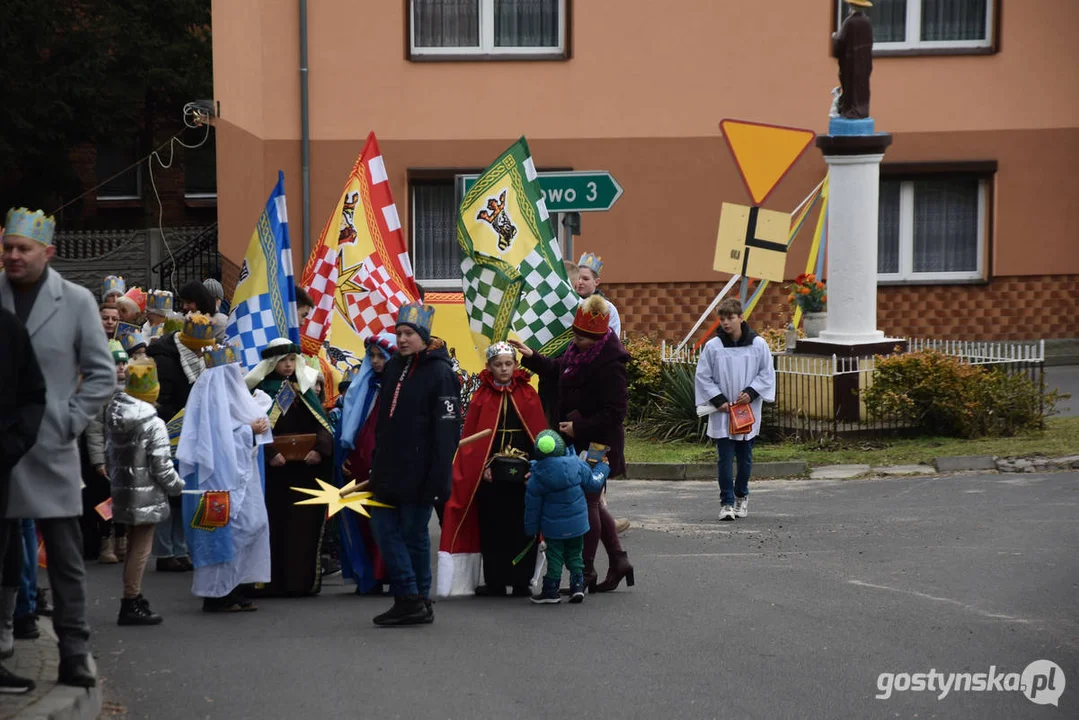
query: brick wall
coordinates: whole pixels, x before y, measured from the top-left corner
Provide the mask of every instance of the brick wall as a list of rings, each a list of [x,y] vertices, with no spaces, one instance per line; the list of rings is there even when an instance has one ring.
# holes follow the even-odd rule
[[[878,289],[878,327],[890,336],[982,340],[1009,340],[1079,338],[1079,276],[1072,275],[999,277],[984,285],[953,285],[883,286]],[[648,283],[603,285],[604,291],[618,307],[625,331],[651,334],[667,340],[681,340],[723,285],[717,283]],[[785,285],[772,283],[766,290],[751,317],[754,327],[781,327],[791,320]]]
[[[221,260],[221,265],[222,275],[221,280],[226,299],[231,300],[239,277],[240,267],[222,255]]]

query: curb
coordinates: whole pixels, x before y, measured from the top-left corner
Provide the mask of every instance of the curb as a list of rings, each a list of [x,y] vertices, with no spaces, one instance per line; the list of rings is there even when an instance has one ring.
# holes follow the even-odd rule
[[[697,480],[715,480],[717,475],[716,463],[627,463],[625,479],[634,480],[653,480],[674,481]],[[804,461],[780,461],[753,463],[753,477],[758,478],[801,477],[808,475],[808,463]]]
[[[100,678],[95,688],[85,689],[56,684],[54,674],[47,677],[34,678],[37,682],[54,684],[43,697],[15,714],[15,720],[92,720],[98,717],[102,709],[103,695]],[[58,653],[56,646],[57,639],[50,622],[43,622],[39,624],[43,637],[48,637],[52,656],[56,657]],[[91,655],[91,665],[96,675],[97,669],[96,662]],[[59,662],[57,657],[55,667]]]
[[[982,455],[980,456],[955,456],[934,458],[934,466],[938,472],[949,472],[983,470],[997,470],[995,456]]]

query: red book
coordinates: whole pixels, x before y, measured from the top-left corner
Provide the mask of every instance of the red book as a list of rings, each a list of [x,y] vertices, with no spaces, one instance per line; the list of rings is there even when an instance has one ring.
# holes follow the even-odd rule
[[[755,422],[755,417],[750,404],[729,405],[729,434],[734,435],[740,435],[750,432]]]

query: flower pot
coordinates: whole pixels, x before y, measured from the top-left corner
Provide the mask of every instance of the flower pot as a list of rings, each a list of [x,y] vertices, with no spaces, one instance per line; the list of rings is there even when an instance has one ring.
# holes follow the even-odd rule
[[[820,333],[827,328],[827,312],[822,312],[808,313],[803,313],[803,319],[805,334],[806,338],[815,338],[819,337]]]

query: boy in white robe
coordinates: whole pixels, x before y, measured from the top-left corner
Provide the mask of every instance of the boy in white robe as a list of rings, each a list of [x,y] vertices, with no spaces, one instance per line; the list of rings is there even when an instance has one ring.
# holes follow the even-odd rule
[[[238,363],[238,354],[230,347],[216,346],[205,351],[203,357],[206,367],[192,388],[185,410],[185,418],[176,455],[180,473],[186,482],[184,513],[187,536],[194,566],[192,593],[203,598],[203,612],[232,612],[257,609],[242,593],[240,585],[270,582],[270,550],[268,517],[262,488],[260,446],[272,442],[267,412],[273,400],[258,390],[253,398],[248,390]],[[228,491],[228,523],[210,530],[191,526],[200,496],[207,491]]]
[[[748,481],[751,473],[753,441],[760,431],[763,402],[775,402],[775,374],[771,352],[766,342],[754,333],[744,321],[741,303],[737,299],[727,298],[719,304],[720,326],[716,336],[707,342],[699,358],[695,376],[695,400],[700,415],[709,414],[707,435],[715,440],[718,457],[718,481],[721,493],[720,520],[731,521],[748,516]],[[729,409],[732,404],[750,404],[754,420],[751,430],[742,434],[731,435],[729,425]],[[737,458],[737,475],[732,477],[732,462]]]

